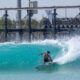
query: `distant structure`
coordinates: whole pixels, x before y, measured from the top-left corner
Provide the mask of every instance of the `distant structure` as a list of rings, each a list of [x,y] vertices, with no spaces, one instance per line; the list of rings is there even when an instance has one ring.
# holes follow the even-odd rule
[[[53,17],[52,10],[46,10],[46,12],[48,16],[48,18],[51,24],[52,24],[52,19]]]
[[[16,21],[16,29],[21,29],[21,10],[17,10]],[[19,41],[23,38],[22,37],[20,33],[21,32],[17,32],[16,35],[16,40]],[[21,8],[21,0],[17,0],[17,8]]]
[[[1,38],[1,34],[0,34],[1,40],[2,38],[3,36],[4,41],[6,41],[10,40],[10,37],[14,38],[11,40],[15,40],[15,37],[17,41],[22,41],[22,37],[25,41],[26,40],[30,42],[31,40],[48,39],[56,39],[59,35],[59,38],[61,34],[61,36],[65,35],[63,36],[67,35],[69,36],[75,34],[75,33],[80,34],[80,11],[79,13],[76,17],[70,18],[67,17],[67,10],[65,11],[66,13],[65,12],[65,16],[64,18],[60,18],[56,16],[60,13],[57,14],[57,10],[60,9],[58,10],[62,9],[71,9],[76,8],[76,9],[80,8],[79,4],[78,6],[56,6],[44,7],[46,6],[42,7],[38,7],[37,5],[37,1],[31,1],[29,0],[29,7],[21,7],[21,0],[17,0],[17,8],[0,8],[0,11],[3,11],[1,10],[5,11],[4,18],[4,26],[1,30],[0,28],[0,33],[2,33],[3,33],[2,37]],[[42,20],[42,22],[39,22],[35,23],[36,21],[35,19],[35,22],[32,22],[32,18],[34,14],[37,14],[38,10],[46,10],[46,12],[48,16],[48,19],[47,17]],[[15,27],[9,28],[8,24],[9,25],[8,21],[9,22],[8,18],[9,14],[8,16],[8,11],[11,11],[9,10],[17,11],[16,20],[16,29]],[[24,24],[24,21],[21,21],[21,11],[24,10],[25,10],[27,15],[27,19],[25,19],[26,21],[27,22],[25,26],[26,26],[25,28],[23,27],[22,29],[21,22]],[[34,27],[36,28],[31,28]],[[15,21],[14,22],[15,24]]]
[[[80,19],[80,11],[77,16],[74,18],[76,18]]]

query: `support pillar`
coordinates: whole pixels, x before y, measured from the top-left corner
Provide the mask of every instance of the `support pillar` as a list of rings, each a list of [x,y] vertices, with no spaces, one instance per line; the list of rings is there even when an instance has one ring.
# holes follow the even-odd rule
[[[6,9],[5,11],[5,16],[4,14],[5,21],[4,19],[5,23],[4,21],[5,27],[5,41],[9,41],[7,39],[8,29],[7,31],[8,22],[8,18],[7,20],[8,14]]]

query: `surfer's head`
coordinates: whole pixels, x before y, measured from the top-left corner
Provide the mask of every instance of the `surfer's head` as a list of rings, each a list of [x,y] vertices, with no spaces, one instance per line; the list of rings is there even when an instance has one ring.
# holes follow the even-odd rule
[[[50,54],[50,51],[47,51],[48,54]]]

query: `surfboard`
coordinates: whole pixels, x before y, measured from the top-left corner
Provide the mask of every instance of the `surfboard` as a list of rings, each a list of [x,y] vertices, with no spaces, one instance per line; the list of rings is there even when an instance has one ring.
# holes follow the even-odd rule
[[[42,64],[37,66],[36,69],[42,70],[43,69],[54,67],[56,67],[54,66],[58,64],[55,62],[48,62],[50,63]]]

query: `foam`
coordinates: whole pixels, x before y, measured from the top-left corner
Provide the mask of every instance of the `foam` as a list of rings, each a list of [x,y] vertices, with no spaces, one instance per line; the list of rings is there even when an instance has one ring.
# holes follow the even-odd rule
[[[63,53],[66,55],[64,55],[59,57],[54,60],[54,62],[56,62],[60,64],[65,64],[73,61],[80,57],[80,37],[77,36],[72,38],[66,42],[65,43],[68,47],[68,52]]]

